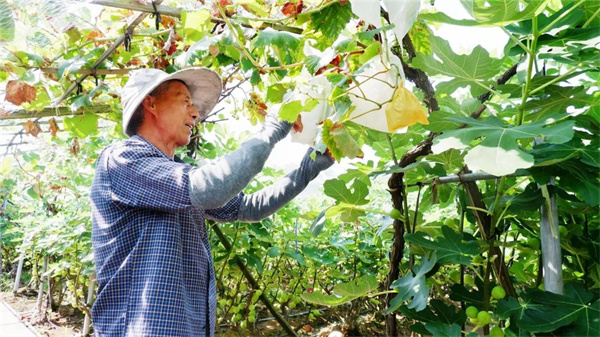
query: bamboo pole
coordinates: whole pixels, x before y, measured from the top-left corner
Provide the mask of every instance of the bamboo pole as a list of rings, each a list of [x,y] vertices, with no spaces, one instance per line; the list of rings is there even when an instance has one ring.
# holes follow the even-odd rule
[[[125,69],[117,68],[113,68],[111,69],[80,69],[76,71],[70,71],[71,74],[99,75],[125,75],[134,70],[141,69],[139,68],[129,68]],[[42,73],[52,75],[57,75],[59,71],[59,68],[49,67],[37,67],[25,66],[21,68],[28,69],[33,69],[40,70]],[[3,67],[0,67],[0,71],[11,71],[11,68],[7,66]]]
[[[2,235],[3,231],[1,229],[0,231],[0,279],[4,278],[3,277],[3,271],[2,273],[3,267],[3,260],[1,252],[3,248],[3,244]],[[10,193],[6,193],[5,197],[0,210],[0,214],[4,214],[7,204]]]
[[[112,7],[133,10],[148,13],[154,13],[155,11],[152,5],[143,5],[136,1],[118,0],[93,0],[89,3]],[[264,29],[268,27],[280,31],[285,31],[297,34],[301,34],[304,29],[297,27],[289,27],[291,26],[263,22],[259,29]],[[177,18],[181,18],[183,10],[179,8],[161,5],[157,5],[156,9],[160,14]],[[223,19],[212,17],[211,22],[215,24],[224,23]],[[257,29],[256,28],[246,23],[241,23],[241,26],[248,28]]]
[[[140,2],[128,0],[91,0],[90,3],[104,6],[125,9],[147,13],[155,13],[154,9],[151,3],[146,5],[140,3]],[[179,8],[162,5],[158,4],[158,1],[156,1],[156,8],[159,14],[173,17],[180,18],[182,10]]]
[[[37,313],[40,317],[41,316],[42,306],[42,301],[44,292],[44,288],[43,275],[46,271],[48,266],[48,262],[49,258],[48,255],[45,255],[42,270],[40,274],[38,276],[40,284],[39,283],[38,292],[37,303],[36,307]]]
[[[15,278],[15,282],[13,288],[13,293],[15,293],[18,291],[20,284],[21,277],[23,266],[25,256],[25,252],[22,252],[20,255],[18,265],[16,274]]]
[[[88,308],[88,310],[85,315],[83,328],[82,331],[82,336],[84,337],[88,335],[90,331],[91,325],[91,313],[89,309],[91,308],[93,301],[95,282],[95,277],[93,273],[90,279],[90,283],[88,287],[87,299],[86,304]]]
[[[27,110],[20,109],[13,112],[0,110],[0,121],[5,120],[24,119],[46,117],[56,117],[67,116],[82,115],[88,113],[97,114],[108,113],[114,110],[112,106],[108,105],[97,105],[79,109],[78,111],[73,111],[68,107],[45,108],[41,110],[25,111]]]

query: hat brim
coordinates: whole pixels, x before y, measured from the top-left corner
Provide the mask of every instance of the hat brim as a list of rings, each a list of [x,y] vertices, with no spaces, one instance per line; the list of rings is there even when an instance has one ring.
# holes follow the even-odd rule
[[[194,67],[180,70],[158,80],[150,86],[147,86],[144,91],[138,94],[138,100],[137,104],[132,104],[132,111],[123,115],[128,119],[123,121],[124,126],[124,130],[127,134],[127,128],[135,111],[142,102],[144,98],[148,95],[161,84],[167,81],[174,80],[179,80],[185,83],[191,95],[194,107],[198,110],[199,116],[196,122],[200,122],[204,120],[212,110],[218,101],[222,91],[222,82],[220,76],[212,70],[207,68]],[[128,136],[132,136],[130,133]]]

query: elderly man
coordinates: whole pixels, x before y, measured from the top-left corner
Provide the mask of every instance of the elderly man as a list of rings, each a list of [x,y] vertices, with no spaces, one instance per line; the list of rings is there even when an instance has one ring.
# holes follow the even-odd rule
[[[190,68],[170,74],[154,69],[144,69],[133,72],[122,93],[123,128],[129,138],[106,147],[99,156],[91,192],[93,229],[92,236],[98,284],[97,300],[91,310],[96,336],[198,336],[214,334],[216,322],[216,284],[205,220],[256,222],[274,213],[302,191],[318,173],[332,165],[333,161],[328,155],[317,154],[315,160],[310,158],[311,150],[306,154],[299,167],[280,181],[254,194],[245,195],[242,191],[255,175],[260,172],[274,145],[288,134],[292,124],[278,121],[276,117],[268,116],[262,131],[241,145],[239,149],[210,164],[194,167],[184,163],[174,155],[177,147],[188,145],[195,121],[203,120],[215,105],[221,92],[221,78],[210,69]]]

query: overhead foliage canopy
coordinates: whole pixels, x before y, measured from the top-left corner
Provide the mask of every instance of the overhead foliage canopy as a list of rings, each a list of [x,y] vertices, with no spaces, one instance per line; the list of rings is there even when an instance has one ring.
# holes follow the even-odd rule
[[[0,4],[3,51],[0,79],[6,82],[6,99],[28,110],[40,110],[49,106],[68,105],[73,111],[92,105],[106,104],[118,111],[119,88],[126,79],[121,71],[141,67],[156,67],[170,72],[189,66],[211,67],[223,74],[226,87],[231,87],[239,81],[250,80],[253,95],[243,111],[255,121],[265,112],[262,102],[271,110],[281,104],[281,118],[294,121],[299,113],[320,115],[305,126],[307,134],[317,128],[316,140],[303,139],[322,149],[327,145],[337,158],[359,156],[370,131],[354,124],[387,131],[419,122],[428,124],[426,117],[416,117],[404,122],[390,122],[404,113],[386,107],[393,104],[406,110],[405,96],[393,93],[404,90],[404,70],[419,69],[429,76],[441,76],[435,87],[436,100],[432,101],[433,88],[415,92],[423,101],[431,114],[428,129],[435,132],[450,131],[465,122],[451,117],[470,115],[476,112],[466,95],[492,97],[483,116],[490,114],[500,118],[497,131],[477,140],[481,128],[468,122],[467,132],[474,135],[475,143],[464,143],[460,148],[471,147],[478,155],[465,156],[465,163],[492,174],[503,175],[534,165],[533,154],[527,153],[535,136],[543,140],[557,130],[565,137],[553,137],[563,143],[573,138],[569,122],[592,132],[590,122],[597,119],[598,95],[590,91],[597,76],[597,51],[594,30],[598,21],[596,1],[563,2],[534,1],[529,4],[516,1],[461,1],[472,19],[454,19],[430,6],[421,12],[417,27],[407,36],[414,42],[402,49],[401,36],[419,12],[418,1],[408,1],[403,5],[383,1],[384,19],[378,13],[379,1],[271,2],[242,1],[192,2],[177,4],[161,3],[157,9],[162,15],[146,18],[133,28],[130,21],[143,15],[121,7],[155,11],[147,1],[97,1],[106,6],[58,1],[26,2],[3,0]],[[480,45],[465,55],[456,54],[447,41],[432,34],[427,24],[499,26],[511,37],[501,58],[492,57]],[[547,126],[515,138],[491,137],[527,122],[546,120]],[[495,80],[512,66],[522,64],[515,79],[495,86]],[[437,148],[450,149],[449,134],[437,140]],[[480,162],[499,162],[498,156],[506,158],[500,170]],[[308,87],[325,94],[297,96]],[[367,69],[378,69],[369,78],[360,77]],[[423,135],[427,131],[416,125],[411,131]],[[577,116],[588,121],[584,126],[574,121]],[[388,73],[394,75],[381,82],[380,75]],[[530,144],[516,140],[527,138]],[[394,60],[397,55],[405,64]],[[81,73],[95,65],[91,72]],[[390,15],[395,21],[385,22]],[[98,59],[108,52],[106,59]]]

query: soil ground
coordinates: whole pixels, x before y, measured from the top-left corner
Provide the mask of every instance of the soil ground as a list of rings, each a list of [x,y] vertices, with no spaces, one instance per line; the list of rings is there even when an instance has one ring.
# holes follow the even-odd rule
[[[14,311],[20,315],[22,320],[27,322],[34,326],[40,336],[54,337],[75,336],[80,334],[83,323],[84,316],[80,313],[69,306],[61,306],[58,312],[52,312],[46,321],[37,323],[33,322],[37,300],[36,296],[30,296],[27,293],[14,295],[7,292],[0,292],[0,301],[4,301],[12,307]]]
[[[11,292],[0,292],[0,300],[8,304],[20,315],[22,320],[31,324],[37,331],[39,335],[49,337],[80,336],[84,318],[84,314],[68,305],[62,305],[58,312],[51,312],[48,318],[41,322],[35,322],[35,313],[37,299],[33,291],[22,291],[14,296]],[[383,322],[379,322],[370,315],[361,316],[357,329],[354,333],[349,333],[338,324],[330,323],[335,320],[332,313],[324,312],[323,314],[311,322],[312,326],[306,326],[306,317],[301,316],[287,320],[292,327],[303,327],[297,331],[300,336],[337,337],[354,335],[359,336],[378,336],[386,334]],[[224,337],[257,336],[281,336],[285,335],[276,320],[269,320],[257,324],[254,330],[226,327],[221,327],[216,335]]]

